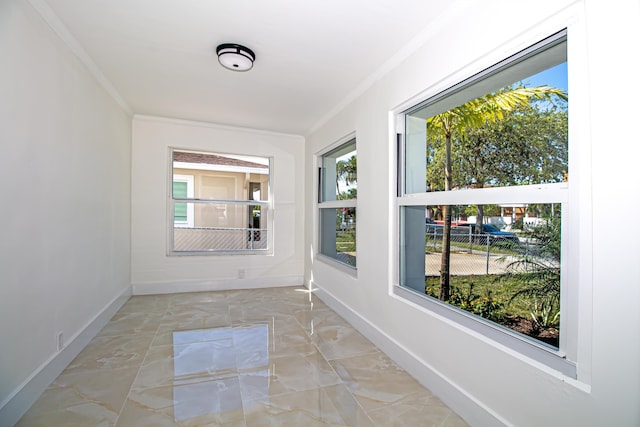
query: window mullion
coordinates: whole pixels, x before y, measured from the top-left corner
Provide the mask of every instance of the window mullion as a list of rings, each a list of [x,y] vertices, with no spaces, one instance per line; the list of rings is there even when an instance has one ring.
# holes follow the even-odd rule
[[[334,208],[353,208],[357,207],[357,200],[353,199],[349,200],[343,200],[323,202],[318,205],[319,209]]]
[[[410,194],[398,198],[400,204],[408,206],[429,205],[498,204],[521,203],[567,203],[569,196],[567,183],[556,183],[536,185],[474,189],[464,189],[453,191],[441,191],[424,193]]]

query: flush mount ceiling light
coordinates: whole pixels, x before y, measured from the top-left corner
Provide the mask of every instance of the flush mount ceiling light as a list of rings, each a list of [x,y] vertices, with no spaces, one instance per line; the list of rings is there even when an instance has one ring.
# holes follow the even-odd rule
[[[241,45],[237,44],[225,43],[218,46],[216,50],[220,64],[227,69],[234,71],[247,71],[251,69],[255,60],[255,55],[253,51]]]

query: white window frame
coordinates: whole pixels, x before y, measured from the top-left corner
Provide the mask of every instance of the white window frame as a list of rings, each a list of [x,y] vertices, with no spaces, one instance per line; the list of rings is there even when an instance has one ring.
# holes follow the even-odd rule
[[[485,337],[500,347],[510,349],[529,360],[546,366],[565,377],[589,381],[590,371],[578,365],[578,360],[588,362],[590,338],[579,333],[592,327],[588,323],[591,295],[591,273],[585,263],[591,259],[591,225],[589,189],[592,181],[586,166],[591,159],[591,148],[588,133],[580,123],[588,121],[588,109],[580,103],[586,104],[586,79],[578,70],[586,68],[586,52],[579,44],[570,41],[574,34],[566,21],[554,30],[546,32],[546,37],[560,30],[565,30],[567,50],[570,101],[572,110],[569,116],[569,170],[571,183],[542,184],[526,186],[459,190],[408,194],[404,192],[404,151],[405,113],[430,99],[439,99],[471,80],[478,80],[482,74],[508,60],[511,55],[501,50],[502,59],[488,63],[482,60],[470,67],[467,75],[452,81],[453,77],[426,91],[423,95],[406,102],[390,114],[391,129],[396,131],[390,147],[391,166],[398,190],[392,197],[394,227],[391,241],[395,242],[390,293],[414,307],[441,316],[448,322],[462,326]],[[499,325],[400,285],[400,211],[403,206],[419,206],[522,203],[562,203],[562,252],[561,279],[562,287],[561,306],[562,318],[559,349],[552,348]],[[546,38],[538,32],[528,34],[528,43],[513,44],[512,54],[516,55],[522,51],[522,46],[533,46]],[[575,39],[584,41],[579,34]],[[578,86],[583,93],[574,89]]]
[[[255,255],[268,256],[273,255],[274,250],[273,245],[274,238],[273,233],[274,219],[272,177],[273,169],[273,157],[250,155],[246,155],[235,153],[227,153],[216,151],[175,147],[168,147],[167,168],[168,172],[167,179],[167,219],[167,229],[166,252],[168,256],[184,256]],[[190,191],[189,180],[187,186],[188,198],[173,198],[173,185],[174,177],[189,177],[189,175],[179,174],[173,175],[174,168],[173,151],[190,152],[219,155],[245,160],[258,157],[268,160],[268,185],[267,200],[262,201],[250,200],[226,200],[216,199],[212,200],[195,198],[195,178],[191,176],[192,187]],[[187,215],[188,219],[187,224],[191,223],[190,227],[195,228],[194,203],[207,203],[251,206],[259,205],[268,212],[266,224],[267,230],[266,235],[266,248],[187,250],[174,250],[174,228],[183,222],[174,219],[175,210],[174,202],[188,202]],[[264,174],[264,170],[260,169],[239,167],[240,171],[248,175],[252,173]],[[190,169],[189,164],[177,162],[176,168]],[[196,170],[213,170],[204,164],[203,168],[199,166]],[[218,168],[223,171],[236,171],[231,168]]]
[[[316,187],[317,191],[316,206],[315,212],[317,212],[316,231],[316,249],[315,254],[316,258],[334,266],[339,269],[354,275],[357,273],[357,254],[356,257],[356,267],[340,261],[337,257],[332,257],[321,252],[322,243],[326,233],[332,233],[335,241],[335,227],[331,230],[322,228],[322,209],[330,209],[355,208],[357,217],[357,198],[346,200],[326,200],[324,195],[325,189],[323,178],[323,159],[329,153],[343,146],[351,144],[355,144],[357,154],[357,141],[355,132],[342,138],[338,141],[315,155],[315,168],[318,172],[316,175]],[[358,245],[358,228],[356,219],[355,237],[356,243],[356,252]]]

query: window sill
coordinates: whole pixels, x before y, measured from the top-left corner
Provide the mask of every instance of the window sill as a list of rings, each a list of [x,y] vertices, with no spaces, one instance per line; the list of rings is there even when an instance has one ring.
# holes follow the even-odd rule
[[[528,358],[544,365],[572,379],[577,379],[576,364],[566,359],[559,350],[541,343],[537,343],[526,337],[499,325],[432,298],[413,290],[396,285],[393,289],[393,294],[399,298],[417,305],[427,311],[436,314],[477,333]]]
[[[229,250],[221,251],[217,250],[205,251],[171,251],[167,252],[167,256],[172,257],[199,256],[207,257],[212,256],[245,256],[249,255],[268,256],[273,255],[273,251],[266,249],[259,250]]]
[[[354,267],[330,257],[317,252],[315,259],[320,262],[328,265],[352,276],[357,278],[357,267]]]

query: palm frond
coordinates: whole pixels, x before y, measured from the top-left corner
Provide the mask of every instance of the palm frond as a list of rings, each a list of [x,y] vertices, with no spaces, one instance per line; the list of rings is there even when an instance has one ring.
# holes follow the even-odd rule
[[[464,136],[467,128],[477,128],[482,126],[487,122],[494,122],[504,119],[505,114],[526,105],[532,100],[545,100],[551,102],[556,98],[566,101],[568,99],[566,91],[549,86],[508,88],[476,98],[456,107],[427,119],[427,130],[440,129],[444,135],[452,135],[454,131]]]

